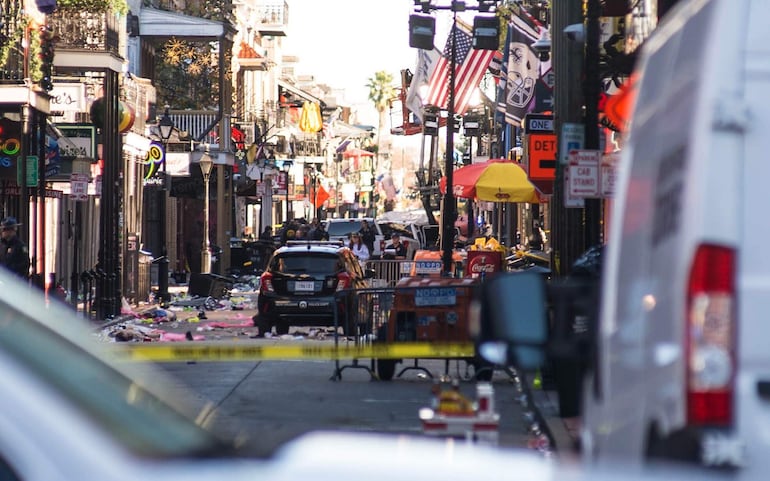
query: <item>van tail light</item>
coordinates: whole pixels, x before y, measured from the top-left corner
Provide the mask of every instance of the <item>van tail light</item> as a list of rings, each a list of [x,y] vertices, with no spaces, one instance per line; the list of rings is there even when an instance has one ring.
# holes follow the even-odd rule
[[[264,272],[260,278],[260,290],[263,292],[274,292],[273,284],[272,283],[273,275],[268,272]]]
[[[687,322],[685,342],[687,360],[686,385],[688,423],[701,426],[728,426],[732,424],[734,411],[734,396],[736,369],[736,350],[737,328],[735,283],[735,249],[712,245],[700,245],[696,251],[690,274],[687,297]]]
[[[338,283],[337,284],[337,291],[343,290],[349,288],[352,284],[350,274],[342,272],[337,274]]]

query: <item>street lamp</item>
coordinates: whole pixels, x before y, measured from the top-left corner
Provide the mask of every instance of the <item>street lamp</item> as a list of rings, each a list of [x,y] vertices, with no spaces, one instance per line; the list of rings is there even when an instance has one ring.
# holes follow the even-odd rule
[[[457,13],[469,10],[475,10],[486,13],[495,9],[497,0],[479,0],[476,7],[468,6],[464,0],[452,0],[450,5],[441,6],[432,4],[432,0],[415,0],[415,10],[425,14],[433,10],[450,10],[452,14],[452,28],[450,32],[448,68],[447,129],[445,155],[445,191],[442,208],[442,234],[440,240],[444,273],[448,275],[452,272],[454,240],[454,225],[457,213],[456,199],[453,190],[454,151],[455,111],[457,52]],[[496,50],[498,46],[498,20],[494,17],[478,17],[474,21],[472,40],[474,50]],[[410,46],[433,48],[432,35],[429,23],[421,20],[419,15],[411,15],[410,20]],[[428,43],[426,37],[431,37]]]
[[[206,273],[210,272],[211,258],[209,236],[209,180],[213,165],[213,161],[208,152],[204,153],[199,161],[199,166],[203,175],[204,185],[204,209],[203,232],[203,238],[201,256],[201,273]]]
[[[169,262],[167,250],[167,198],[169,186],[167,175],[166,165],[168,146],[168,142],[174,127],[174,124],[169,114],[169,106],[166,104],[164,114],[158,125],[163,147],[162,176],[162,187],[160,207],[160,232],[161,254],[158,260],[159,264],[158,273],[158,298],[161,306],[165,308],[170,300],[168,289],[168,270]]]

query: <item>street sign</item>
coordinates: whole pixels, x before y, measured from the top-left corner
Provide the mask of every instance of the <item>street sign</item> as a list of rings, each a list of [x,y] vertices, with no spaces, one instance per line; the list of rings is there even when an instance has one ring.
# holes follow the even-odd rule
[[[528,173],[529,177],[534,180],[544,180],[551,181],[555,179],[556,157],[556,135],[552,133],[535,133],[527,135]]]
[[[537,132],[542,133],[554,133],[554,123],[552,115],[538,114],[526,114],[524,121],[524,128],[526,134]]]
[[[39,164],[38,160],[38,156],[31,155],[27,156],[26,169],[26,187],[34,187],[38,185],[39,172],[38,168]],[[17,164],[17,184],[21,186],[22,165],[19,161]]]
[[[569,188],[570,194],[576,197],[591,198],[601,197],[600,191],[599,172],[601,161],[601,151],[597,150],[574,150],[569,153]]]
[[[619,160],[619,152],[611,152],[613,153],[604,154],[602,158],[601,167],[601,193],[603,197],[612,197],[615,191],[616,171]]]
[[[89,175],[80,173],[70,173],[70,198],[74,201],[88,201],[88,191]]]
[[[560,162],[565,166],[569,160],[569,152],[573,150],[578,150],[583,148],[584,144],[584,136],[585,128],[584,124],[574,123],[564,123],[562,127],[559,150],[560,154]]]

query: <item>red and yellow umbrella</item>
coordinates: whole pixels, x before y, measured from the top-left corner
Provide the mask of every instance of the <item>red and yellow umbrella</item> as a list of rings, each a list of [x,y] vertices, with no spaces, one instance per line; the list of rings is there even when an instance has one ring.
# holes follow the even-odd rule
[[[453,171],[453,192],[456,197],[492,202],[529,203],[540,203],[542,195],[535,185],[531,182],[523,168],[515,162],[505,159],[491,159],[486,162],[468,165]],[[442,193],[446,193],[446,180],[444,176],[440,182],[440,189]]]

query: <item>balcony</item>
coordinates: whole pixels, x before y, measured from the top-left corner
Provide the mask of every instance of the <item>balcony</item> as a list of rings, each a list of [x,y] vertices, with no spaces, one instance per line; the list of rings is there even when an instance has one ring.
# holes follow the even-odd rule
[[[97,12],[64,10],[55,12],[48,17],[52,28],[58,37],[56,48],[66,50],[80,50],[108,52],[119,56],[119,31],[121,27],[118,15],[111,11]]]
[[[288,19],[288,3],[284,1],[275,1],[263,0],[257,6],[257,18],[260,23],[256,26],[261,36],[287,36]]]

